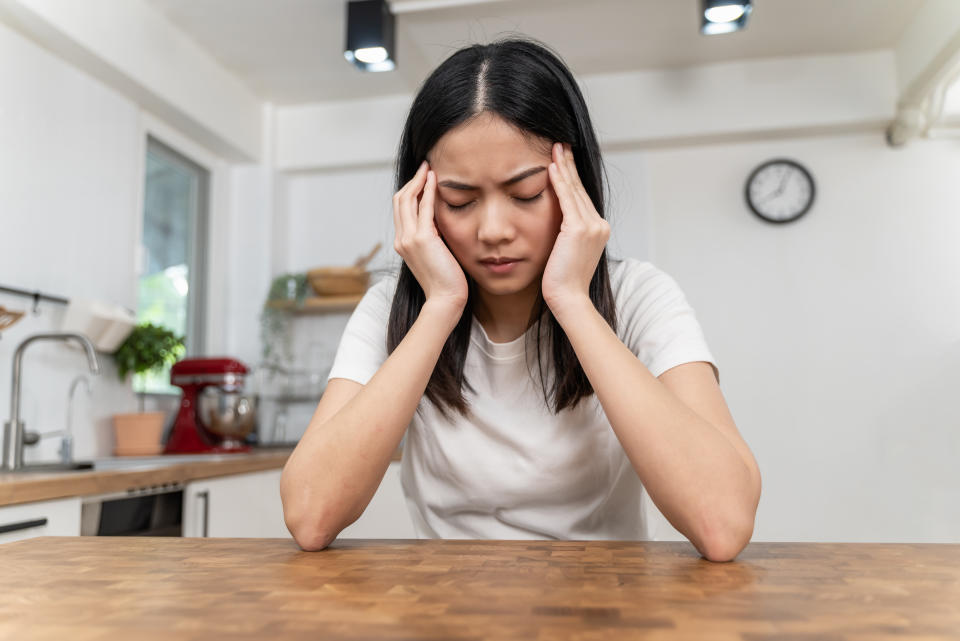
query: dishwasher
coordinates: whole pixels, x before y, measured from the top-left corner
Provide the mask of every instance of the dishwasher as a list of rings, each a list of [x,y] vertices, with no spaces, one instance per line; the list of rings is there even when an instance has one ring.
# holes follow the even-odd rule
[[[81,506],[81,536],[182,536],[183,484],[179,482],[173,482],[128,489],[124,491],[84,497]]]

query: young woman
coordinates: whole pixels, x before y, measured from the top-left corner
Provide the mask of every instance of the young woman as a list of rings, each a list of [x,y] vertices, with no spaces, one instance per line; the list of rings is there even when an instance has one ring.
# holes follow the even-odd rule
[[[411,106],[400,144],[393,209],[396,250],[403,260],[399,274],[383,279],[368,290],[346,326],[324,394],[305,433],[283,470],[281,489],[286,523],[302,549],[321,550],[361,515],[377,489],[403,434],[402,486],[420,537],[516,539],[643,539],[650,535],[640,506],[643,487],[666,518],[709,560],[731,560],[750,542],[760,493],[760,471],[730,414],[719,387],[719,372],[692,310],[675,281],[646,261],[608,259],[605,249],[611,230],[605,218],[601,155],[584,100],[568,68],[544,46],[527,40],[506,40],[456,51],[427,78]]]

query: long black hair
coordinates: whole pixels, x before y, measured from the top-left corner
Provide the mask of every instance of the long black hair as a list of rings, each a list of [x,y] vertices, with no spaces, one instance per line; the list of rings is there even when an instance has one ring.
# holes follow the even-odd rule
[[[483,113],[495,114],[525,133],[544,142],[547,149],[554,142],[570,143],[579,177],[599,215],[604,218],[604,173],[600,150],[583,97],[572,75],[559,56],[543,44],[530,39],[509,38],[484,45],[471,45],[452,54],[425,80],[413,101],[403,130],[396,163],[396,191],[411,180],[428,153],[447,131]],[[565,333],[539,294],[529,322],[536,325],[536,352],[544,401],[556,413],[595,393]],[[446,419],[450,407],[465,416],[469,410],[462,388],[473,389],[464,377],[464,365],[470,339],[476,284],[466,272],[470,294],[461,318],[445,343],[424,393]],[[408,266],[403,262],[390,312],[386,348],[391,354],[415,322],[425,301],[425,293]],[[590,283],[589,296],[602,317],[616,331],[616,316],[607,263],[607,253],[604,249]],[[541,348],[541,342],[550,342],[554,378],[548,391]]]

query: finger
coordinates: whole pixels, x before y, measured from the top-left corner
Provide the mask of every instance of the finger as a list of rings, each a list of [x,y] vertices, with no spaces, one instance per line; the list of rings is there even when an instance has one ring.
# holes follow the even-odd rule
[[[571,208],[568,214],[573,220],[585,221],[585,212],[582,211],[583,207],[583,203],[580,198],[576,195],[576,190],[568,172],[566,169],[562,151],[562,148],[558,142],[554,149],[554,162],[551,164],[556,168],[556,172],[559,177],[559,181],[568,193],[568,200]]]
[[[399,210],[398,201],[395,196],[393,203],[392,211],[394,227],[395,231],[395,251],[397,248],[397,242],[401,236],[402,226],[401,219],[399,214]]]
[[[436,174],[432,170],[427,172],[426,181],[423,194],[419,204],[419,212],[417,220],[417,228],[419,232],[424,232],[434,228],[434,216],[436,185]]]
[[[400,215],[405,231],[412,232],[416,230],[417,224],[417,211],[419,198],[425,184],[428,170],[428,163],[424,161],[411,181],[405,186],[400,195]]]
[[[576,165],[571,146],[566,143],[563,146],[563,157],[568,170],[568,172],[571,177],[571,181],[574,186],[583,189],[583,185],[576,168]]]
[[[572,149],[569,144],[564,143],[560,146],[559,155],[560,161],[558,164],[564,169],[563,174],[570,185],[573,192],[581,208],[581,213],[585,220],[591,218],[600,217],[596,210],[580,179],[573,156]]]
[[[569,183],[565,180],[557,163],[553,162],[549,166],[548,171],[560,204],[563,217],[565,222],[579,223],[583,223],[583,217],[580,211],[581,207]]]
[[[428,164],[425,159],[420,165],[412,178],[397,192],[400,197],[408,199],[412,196],[416,198],[422,189],[425,182],[426,174],[428,168]]]

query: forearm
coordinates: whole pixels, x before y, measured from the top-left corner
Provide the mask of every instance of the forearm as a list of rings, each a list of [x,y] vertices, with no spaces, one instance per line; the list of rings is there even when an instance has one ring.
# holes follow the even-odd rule
[[[331,539],[360,516],[376,491],[425,390],[445,342],[459,319],[459,313],[449,307],[433,306],[427,303],[407,334],[366,385],[333,416],[321,425],[310,425],[285,466],[281,489],[289,522],[301,522],[310,531],[318,532],[317,537]]]
[[[634,468],[654,502],[668,520],[703,553],[720,545],[717,541],[748,541],[752,529],[756,506],[756,491],[750,470],[737,450],[723,434],[671,393],[621,341],[588,300],[557,318],[568,337],[610,423]]]

